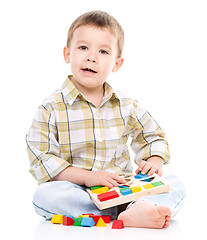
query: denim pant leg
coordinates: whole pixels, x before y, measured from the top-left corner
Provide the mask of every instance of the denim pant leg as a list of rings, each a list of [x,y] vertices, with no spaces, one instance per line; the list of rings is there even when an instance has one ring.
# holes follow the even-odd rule
[[[167,175],[169,176],[162,176],[163,181],[164,181],[170,185],[170,191],[165,193],[156,195],[148,196],[144,197],[138,200],[142,200],[146,201],[151,202],[159,206],[160,205],[169,207],[172,212],[172,217],[176,215],[179,211],[183,205],[185,198],[185,189],[183,184],[177,177],[172,175]],[[131,205],[127,206],[130,207],[130,206]]]
[[[82,214],[87,213],[92,213],[96,215],[111,215],[112,219],[115,219],[117,216],[117,207],[115,207],[103,210],[99,210],[90,198],[87,192],[85,187],[81,186],[65,181],[52,181],[54,182],[49,182],[39,185],[34,195],[33,199],[33,203],[36,213],[43,217],[47,219],[51,219],[54,214],[67,215],[71,215],[77,217]]]

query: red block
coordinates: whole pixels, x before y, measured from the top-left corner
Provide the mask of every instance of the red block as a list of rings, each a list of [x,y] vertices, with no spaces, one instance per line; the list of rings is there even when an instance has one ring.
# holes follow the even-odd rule
[[[102,215],[104,216],[101,216],[105,223],[110,223],[111,221],[111,216],[106,215]]]
[[[122,220],[114,220],[112,225],[112,229],[120,229],[124,228],[124,225]]]
[[[103,217],[99,215],[93,215],[90,217],[92,217],[95,223],[95,225],[96,225],[100,217]]]
[[[91,213],[85,213],[81,215],[89,215],[89,217],[90,217],[95,214]]]
[[[74,224],[74,220],[72,218],[65,216],[63,216],[63,223],[62,224],[66,226],[70,226]]]
[[[112,191],[111,191],[97,195],[97,197],[101,202],[104,201],[115,198],[119,197],[118,193],[114,190]]]

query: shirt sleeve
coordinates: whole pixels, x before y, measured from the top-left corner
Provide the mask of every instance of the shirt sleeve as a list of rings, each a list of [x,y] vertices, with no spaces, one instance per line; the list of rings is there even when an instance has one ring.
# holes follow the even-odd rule
[[[135,101],[133,105],[133,109],[131,119],[131,123],[132,129],[131,133],[132,138],[131,147],[132,149],[135,153],[135,161],[138,165],[139,164],[141,160],[147,160],[149,157],[154,156],[159,156],[164,159],[164,164],[168,163],[170,158],[168,142],[166,141],[164,132],[163,131],[157,123],[152,117],[139,103]]]
[[[60,147],[58,141],[58,135],[56,126],[55,119],[54,111],[46,109],[45,105],[41,105],[37,111],[34,118],[30,129],[26,137],[27,148],[30,162],[30,172],[39,183],[42,183],[47,181],[54,177],[63,170],[70,165],[66,160],[60,158]]]

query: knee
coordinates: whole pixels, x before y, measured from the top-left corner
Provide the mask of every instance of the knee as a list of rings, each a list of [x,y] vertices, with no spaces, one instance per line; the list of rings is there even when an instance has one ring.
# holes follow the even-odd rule
[[[50,202],[54,203],[59,201],[58,197],[59,198],[64,196],[63,195],[70,189],[73,188],[73,184],[69,182],[57,181],[53,181],[55,182],[49,182],[41,184],[36,190],[33,197],[33,203],[40,205],[44,205],[50,203]]]
[[[170,191],[171,191],[178,195],[182,198],[184,198],[186,194],[186,192],[185,187],[183,183],[178,177],[173,175],[168,175],[170,176],[165,177],[165,181],[170,185]]]

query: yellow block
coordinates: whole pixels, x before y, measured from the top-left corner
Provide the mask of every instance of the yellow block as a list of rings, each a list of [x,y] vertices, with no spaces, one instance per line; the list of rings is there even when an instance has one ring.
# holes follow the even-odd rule
[[[109,191],[109,187],[103,187],[96,189],[92,190],[92,193],[100,194],[105,193]]]
[[[52,219],[51,220],[52,223],[55,224],[62,224],[63,220],[63,215],[54,215]]]
[[[89,217],[89,215],[80,215],[77,217]]]
[[[136,186],[134,187],[129,188],[132,190],[132,193],[143,191],[142,190],[140,186]]]
[[[151,183],[149,184],[143,185],[143,186],[146,190],[149,189],[154,188],[154,187]]]
[[[96,227],[107,227],[107,226],[101,217],[100,217],[96,225]]]

